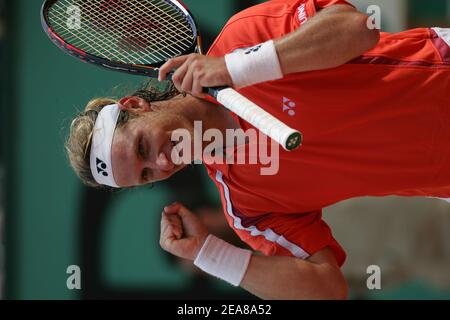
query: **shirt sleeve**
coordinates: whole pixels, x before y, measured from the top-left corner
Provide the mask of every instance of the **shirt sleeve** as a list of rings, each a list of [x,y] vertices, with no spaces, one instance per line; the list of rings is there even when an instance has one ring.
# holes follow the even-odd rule
[[[247,48],[269,40],[278,38],[290,33],[303,25],[316,15],[319,10],[334,5],[341,4],[354,6],[348,2],[343,0],[271,0],[244,10],[233,16],[227,23],[209,50],[208,55],[215,56],[223,56],[239,48]]]
[[[337,262],[341,267],[344,263],[346,258],[346,254],[344,250],[333,236],[330,227],[322,220],[322,211],[317,211],[304,214],[269,214],[256,218],[245,219],[241,218],[243,228],[237,229],[232,225],[233,228],[242,240],[255,250],[259,251],[268,256],[289,256],[303,259],[307,259],[316,253],[326,248],[330,248],[333,252]]]

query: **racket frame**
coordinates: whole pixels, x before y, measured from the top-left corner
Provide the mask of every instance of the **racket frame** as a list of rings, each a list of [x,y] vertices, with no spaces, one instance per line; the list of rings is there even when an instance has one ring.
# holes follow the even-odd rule
[[[51,26],[48,16],[49,9],[59,0],[46,0],[43,4],[41,10],[41,22],[43,29],[52,42],[59,48],[71,56],[76,58],[84,62],[117,71],[129,74],[157,78],[159,73],[158,68],[162,66],[166,61],[162,61],[158,63],[146,65],[129,64],[116,62],[94,55],[88,53],[76,47],[62,39]],[[202,53],[201,44],[201,37],[198,26],[194,17],[187,7],[181,1],[167,0],[169,2],[178,10],[184,14],[193,32],[193,38],[195,39],[190,47],[184,52],[178,55],[179,56],[192,53]]]

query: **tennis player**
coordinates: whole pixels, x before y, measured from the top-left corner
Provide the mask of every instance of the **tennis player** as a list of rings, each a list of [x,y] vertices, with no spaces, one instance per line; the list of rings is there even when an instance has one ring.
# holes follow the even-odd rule
[[[182,128],[194,133],[194,121],[202,121],[204,130],[253,129],[250,125],[224,109],[202,98],[202,87],[229,85],[304,135],[303,147],[293,152],[279,151],[279,173],[267,176],[260,174],[260,164],[206,164],[206,169],[221,195],[224,213],[231,227],[254,251],[237,248],[210,234],[196,216],[181,204],[175,203],[165,208],[161,220],[161,247],[179,257],[189,259],[202,270],[263,298],[286,299],[345,299],[349,290],[340,269],[345,260],[345,253],[322,218],[322,209],[343,200],[364,196],[421,196],[450,198],[450,30],[422,28],[395,34],[382,33],[369,27],[367,15],[360,13],[348,2],[341,0],[272,0],[248,9],[234,16],[226,25],[207,56],[192,55],[179,57],[169,61],[161,68],[160,79],[164,80],[167,72],[177,69],[173,79],[175,87],[163,92],[143,90],[119,100],[97,99],[90,102],[85,111],[74,120],[67,144],[67,150],[73,167],[81,179],[89,185],[127,188],[166,179],[184,167],[175,164],[171,156],[174,146],[170,138],[173,131]],[[180,96],[176,91],[191,94]]]

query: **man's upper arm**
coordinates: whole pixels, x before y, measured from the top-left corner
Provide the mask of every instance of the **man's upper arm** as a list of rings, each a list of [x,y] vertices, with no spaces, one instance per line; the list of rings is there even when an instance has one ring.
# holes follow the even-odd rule
[[[275,0],[265,2],[259,5],[251,7],[233,16],[227,23],[213,44],[208,54],[212,56],[222,56],[239,48],[245,48],[253,46],[266,41],[284,36],[296,30],[315,16],[320,11],[339,12],[355,10],[352,4],[343,0]]]

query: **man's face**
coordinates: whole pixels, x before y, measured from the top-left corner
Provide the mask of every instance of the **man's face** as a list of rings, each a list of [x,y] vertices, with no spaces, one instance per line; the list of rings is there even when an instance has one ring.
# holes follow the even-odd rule
[[[123,126],[117,129],[114,136],[112,148],[112,164],[114,177],[118,185],[124,188],[148,184],[154,182],[164,180],[168,178],[183,168],[186,165],[174,165],[171,159],[171,155],[174,145],[171,140],[172,131],[182,128],[189,129],[189,123],[181,116],[171,112],[169,107],[170,101],[158,102],[150,104],[146,102],[142,99],[133,97],[131,101],[129,100],[125,101],[121,100],[120,107],[140,113],[138,117],[130,120]]]

